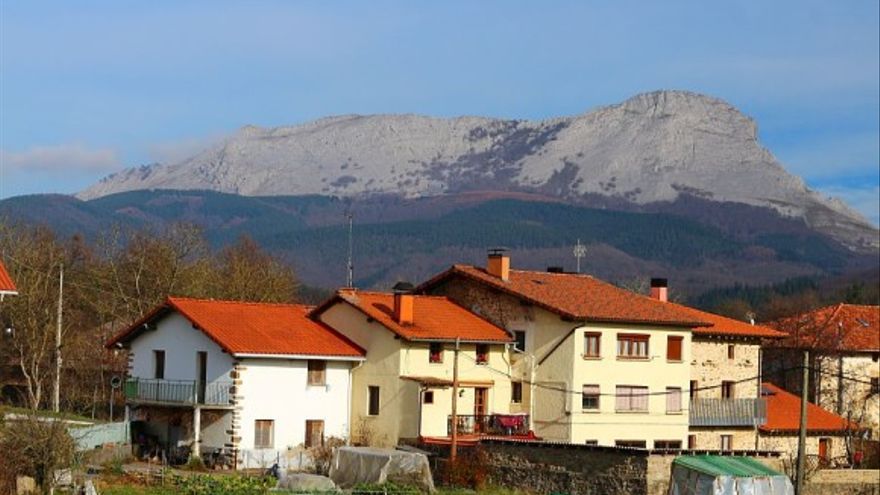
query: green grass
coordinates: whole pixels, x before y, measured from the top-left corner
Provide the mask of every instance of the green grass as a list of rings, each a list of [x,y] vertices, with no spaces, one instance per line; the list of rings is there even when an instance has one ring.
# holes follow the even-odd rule
[[[57,413],[49,410],[33,410],[28,408],[5,406],[0,406],[0,416],[5,416],[5,414],[12,414],[29,415],[33,414],[39,417],[50,418],[58,418],[67,420],[88,422],[97,424],[106,422],[107,421],[82,416],[67,412],[62,411]]]

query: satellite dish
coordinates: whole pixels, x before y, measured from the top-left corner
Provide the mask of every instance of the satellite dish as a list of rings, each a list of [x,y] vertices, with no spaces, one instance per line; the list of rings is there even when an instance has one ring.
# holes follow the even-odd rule
[[[122,384],[122,380],[120,376],[116,375],[115,375],[110,379],[110,384],[113,389],[118,389],[120,388]]]

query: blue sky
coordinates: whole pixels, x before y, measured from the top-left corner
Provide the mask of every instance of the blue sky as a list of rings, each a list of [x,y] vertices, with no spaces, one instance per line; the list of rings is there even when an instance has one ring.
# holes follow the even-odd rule
[[[803,176],[812,187],[840,197],[877,223],[880,218],[880,3],[876,0],[836,2],[783,1],[725,2],[686,1],[472,2],[343,2],[105,1],[52,2],[0,0],[0,197],[38,192],[73,193],[104,175],[125,166],[177,159],[246,124],[268,126],[297,123],[332,114],[413,112],[445,117],[465,114],[534,119],[575,114],[655,89],[686,89],[722,97],[757,120],[761,141],[794,173]]]

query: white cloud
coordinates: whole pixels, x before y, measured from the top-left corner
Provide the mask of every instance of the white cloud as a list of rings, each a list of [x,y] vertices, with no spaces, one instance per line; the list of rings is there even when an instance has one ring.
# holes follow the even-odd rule
[[[862,214],[867,218],[875,225],[880,225],[880,186],[853,187],[847,186],[832,185],[818,188],[822,193],[841,199],[851,207]]]
[[[121,164],[114,150],[108,148],[92,149],[80,143],[65,144],[42,146],[35,146],[23,151],[0,150],[0,163],[3,167],[12,172],[75,173],[106,173],[120,168]]]

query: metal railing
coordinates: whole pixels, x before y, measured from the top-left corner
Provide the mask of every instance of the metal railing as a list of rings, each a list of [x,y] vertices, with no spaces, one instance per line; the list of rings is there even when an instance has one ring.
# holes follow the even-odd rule
[[[174,380],[133,378],[126,381],[124,390],[126,399],[131,401],[178,404],[230,405],[232,381],[216,381],[205,384],[201,384],[193,380]]]
[[[729,399],[719,399],[695,399],[691,401],[689,412],[689,426],[759,426],[765,424],[767,417],[766,400],[755,398]]]
[[[457,430],[459,434],[472,435],[508,436],[523,435],[527,435],[529,431],[529,415],[501,414],[491,414],[489,415],[457,415]],[[451,436],[452,428],[452,416],[448,416],[447,423],[447,433]]]

